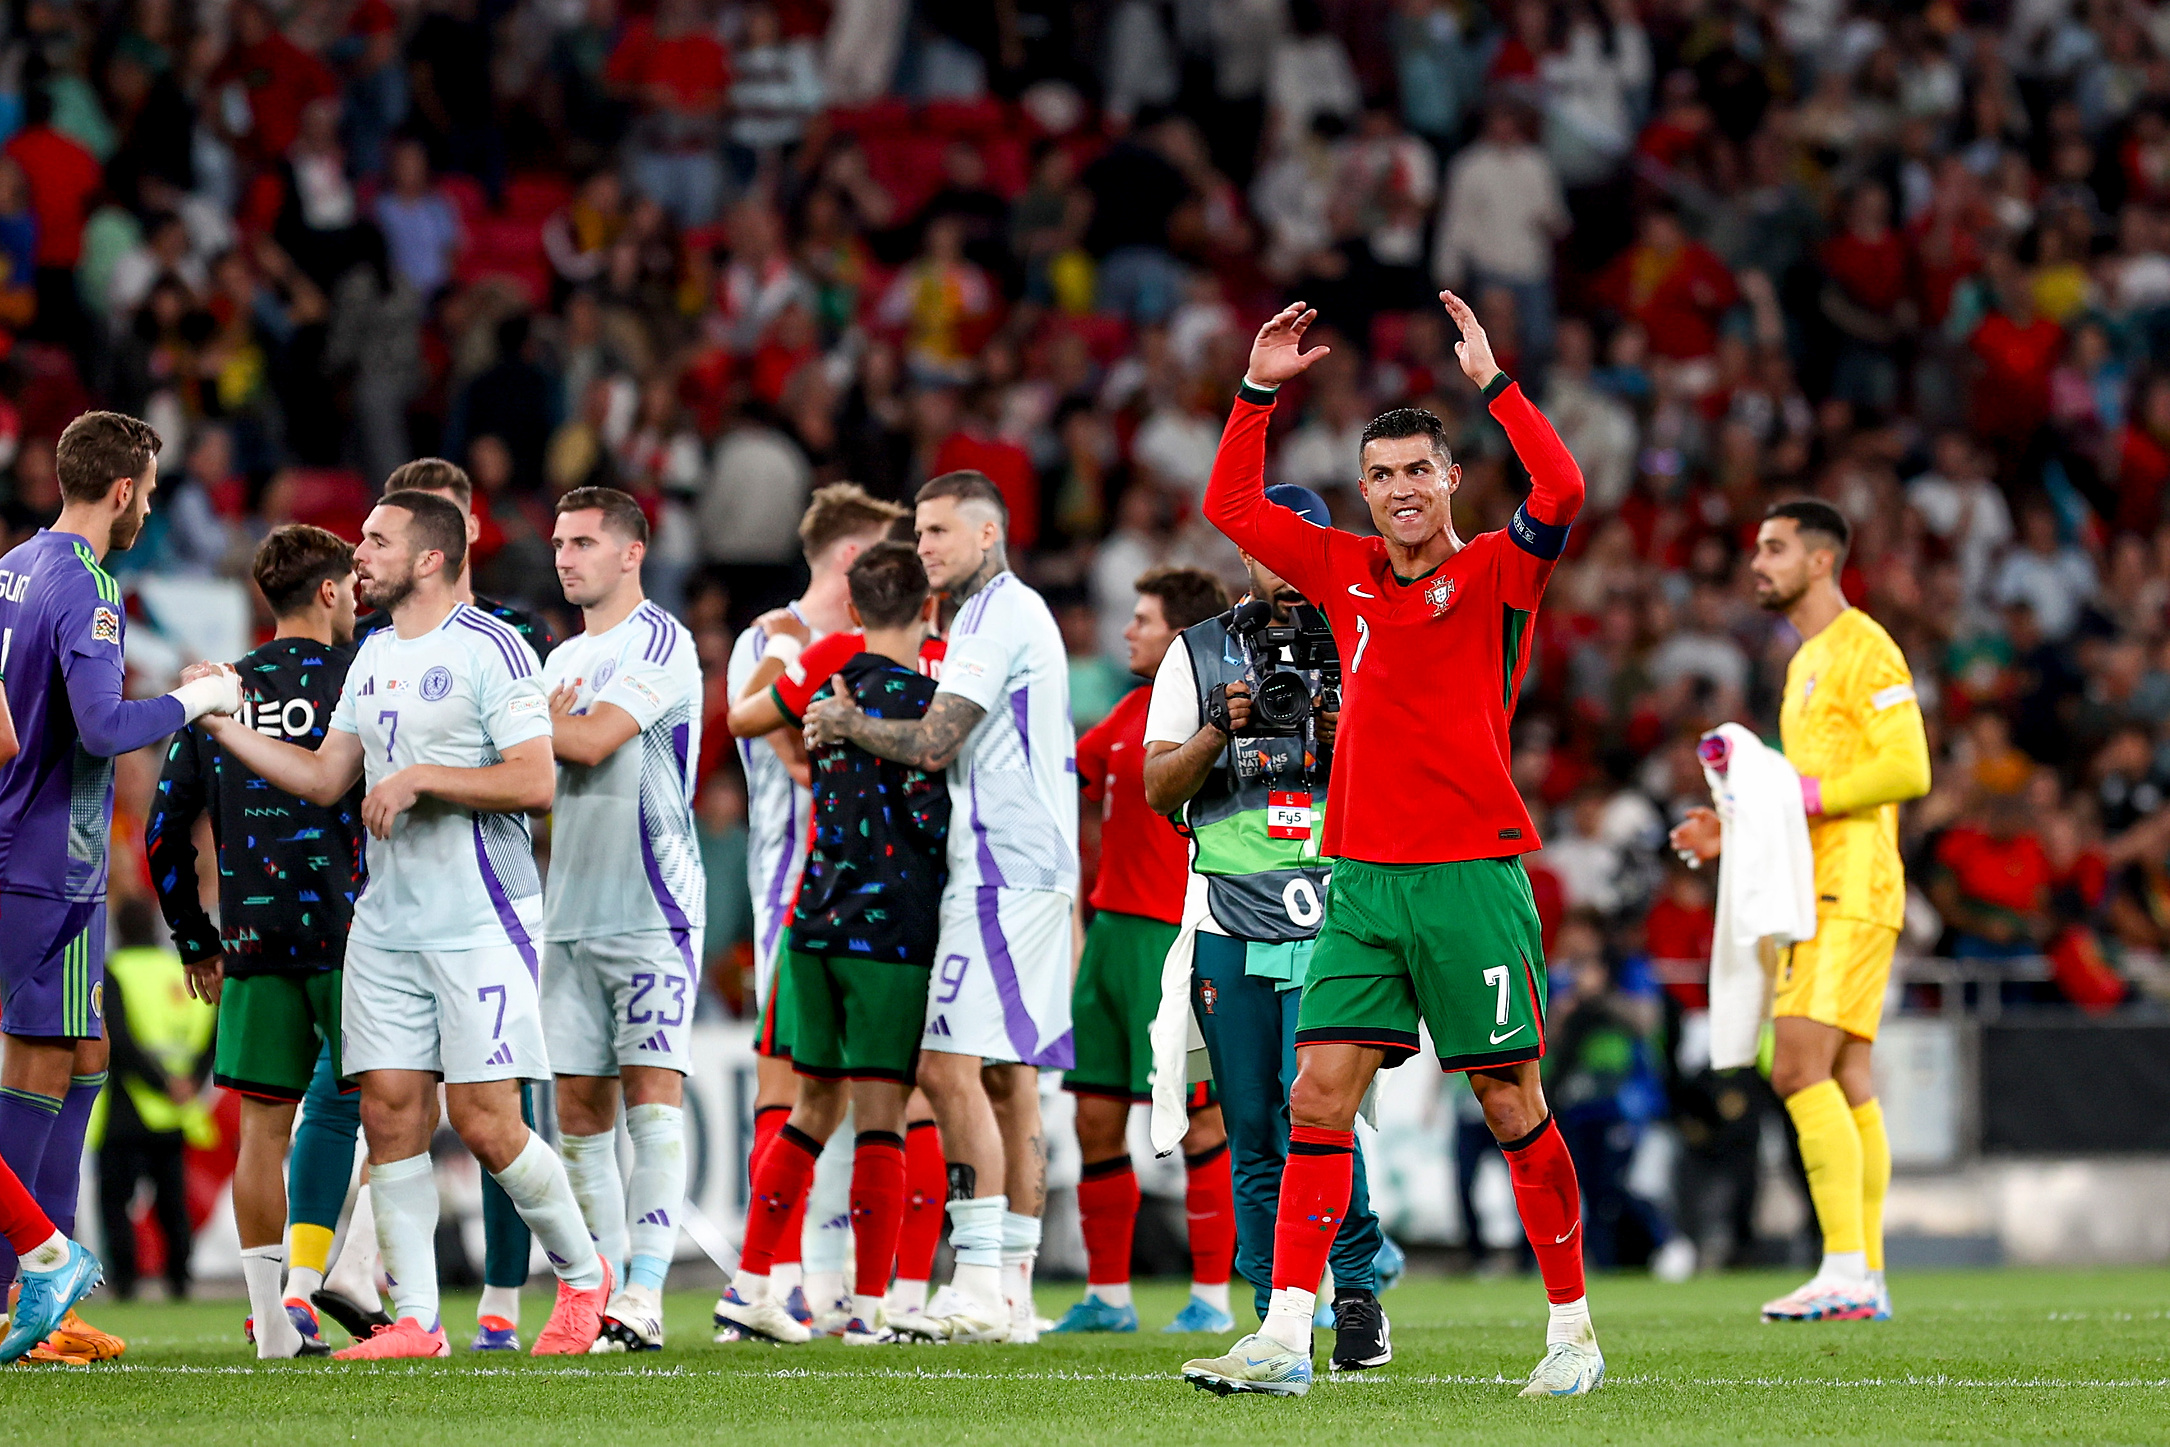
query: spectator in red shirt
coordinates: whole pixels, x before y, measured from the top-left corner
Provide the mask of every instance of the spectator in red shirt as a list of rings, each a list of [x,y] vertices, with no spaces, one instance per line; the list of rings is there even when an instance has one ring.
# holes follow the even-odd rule
[[[629,141],[629,174],[636,190],[660,203],[681,226],[707,226],[717,214],[725,182],[720,153],[722,119],[732,76],[729,53],[702,25],[696,0],[662,0],[653,21],[630,21],[606,67],[605,80],[632,95],[638,114]]]
[[[2170,377],[2154,377],[2145,384],[2136,407],[2117,435],[2114,454],[2116,505],[2113,519],[2119,531],[2151,538],[2162,519],[2162,504],[2166,485],[2170,485]]]
[[[31,86],[25,97],[25,127],[7,142],[4,153],[19,166],[27,183],[29,206],[36,223],[35,266],[36,314],[31,335],[75,348],[85,340],[86,328],[74,271],[81,258],[84,228],[103,181],[102,167],[87,149],[51,125],[52,100],[42,86]]]
[[[2023,445],[2048,416],[2049,377],[2063,350],[2063,330],[2053,321],[2037,312],[2026,273],[2008,251],[1992,255],[1988,269],[1998,305],[1977,326],[1968,345],[1982,366],[1973,388],[1973,422],[1978,435]]]
[[[1704,875],[1677,864],[1669,864],[1662,894],[1651,906],[1645,920],[1645,948],[1661,984],[1686,1009],[1708,1009],[1708,974],[1715,924],[1710,882]]]
[[[1862,406],[1888,410],[1898,398],[1898,366],[1894,349],[1915,322],[1909,250],[1905,238],[1890,226],[1891,197],[1882,184],[1874,181],[1861,183],[1844,202],[1845,228],[1822,246],[1821,262],[1826,277],[1820,300],[1821,311],[1842,338],[1831,393]]]
[[[1035,470],[1026,449],[998,434],[995,413],[1000,398],[992,388],[980,387],[968,399],[959,427],[939,444],[932,469],[936,475],[957,470],[976,470],[986,475],[1001,491],[1009,511],[1009,546],[1014,550],[1027,550],[1036,544],[1039,521],[1039,489]]]
[[[237,0],[232,11],[233,45],[209,80],[214,95],[229,86],[239,86],[246,98],[251,122],[248,134],[227,138],[239,153],[260,163],[274,163],[284,157],[299,135],[303,111],[314,100],[340,95],[339,80],[325,64],[281,35],[272,16],[259,0]]]
[[[1979,812],[1980,824],[1962,824],[1949,830],[1937,844],[1930,894],[1952,932],[1955,959],[2011,959],[2040,953],[2052,933],[2049,893],[2056,873],[2040,840],[2030,828],[2024,795],[1989,795]]]
[[[1719,322],[1740,297],[1732,275],[1715,253],[1689,236],[1671,202],[1660,200],[1643,213],[1636,241],[1607,266],[1596,284],[1600,299],[1643,326],[1653,355],[1679,361],[1703,360],[1715,352]]]

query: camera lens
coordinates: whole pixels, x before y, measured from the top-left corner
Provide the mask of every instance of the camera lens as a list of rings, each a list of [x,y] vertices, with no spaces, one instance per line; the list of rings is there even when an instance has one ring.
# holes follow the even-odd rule
[[[1262,679],[1256,691],[1253,709],[1258,720],[1270,728],[1286,730],[1298,728],[1308,716],[1310,702],[1304,681],[1297,674],[1275,671]]]

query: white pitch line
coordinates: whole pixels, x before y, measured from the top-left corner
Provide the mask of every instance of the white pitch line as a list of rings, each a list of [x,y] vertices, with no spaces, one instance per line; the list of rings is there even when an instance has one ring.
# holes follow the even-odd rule
[[[967,1381],[984,1385],[1005,1382],[1181,1382],[1177,1374],[1074,1371],[973,1372],[962,1369],[878,1368],[863,1370],[780,1368],[765,1370],[708,1370],[681,1365],[633,1368],[555,1367],[527,1368],[472,1367],[440,1369],[432,1374],[519,1377],[533,1382],[558,1377],[629,1379],[679,1379],[733,1377],[766,1380],[883,1380],[938,1382]],[[2170,1390],[2170,1378],[2116,1379],[1987,1379],[1915,1374],[1865,1378],[1745,1377],[1674,1377],[1646,1374],[1609,1374],[1605,1385],[1615,1387],[1876,1390],[1886,1388],[2144,1390]],[[1376,1373],[1357,1377],[1323,1378],[1316,1384],[1327,1389],[1382,1390],[1396,1386],[1521,1386],[1525,1379],[1501,1375]],[[261,1366],[139,1363],[113,1363],[77,1370],[160,1375],[258,1375]],[[411,1373],[426,1369],[421,1362],[390,1368]],[[386,1367],[378,1366],[373,1374],[383,1376]],[[19,1373],[13,1380],[32,1379]]]

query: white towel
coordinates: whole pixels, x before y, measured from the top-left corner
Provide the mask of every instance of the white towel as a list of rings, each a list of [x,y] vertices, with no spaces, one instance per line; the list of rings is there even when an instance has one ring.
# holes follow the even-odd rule
[[[1814,937],[1816,926],[1814,864],[1798,774],[1786,759],[1745,728],[1729,722],[1714,732],[1731,746],[1728,767],[1723,775],[1705,765],[1705,773],[1723,828],[1710,978],[1710,1064],[1720,1070],[1753,1065],[1771,1001],[1772,967],[1766,963],[1765,942],[1777,948]]]
[[[1188,1128],[1187,1089],[1194,1073],[1197,1079],[1210,1079],[1210,1069],[1191,1070],[1193,1051],[1202,1066],[1205,1054],[1203,1039],[1193,1016],[1190,986],[1198,927],[1208,914],[1204,889],[1187,890],[1185,918],[1163,964],[1160,1005],[1148,1031],[1152,1057],[1150,1135],[1155,1156],[1165,1157],[1179,1148]]]

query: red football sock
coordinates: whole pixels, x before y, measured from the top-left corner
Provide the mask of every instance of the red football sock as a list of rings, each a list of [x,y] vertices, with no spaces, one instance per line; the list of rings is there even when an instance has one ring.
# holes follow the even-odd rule
[[[0,1233],[18,1256],[42,1246],[55,1232],[56,1226],[37,1205],[33,1196],[4,1161],[0,1161]]]
[[[920,1121],[907,1126],[905,1150],[905,1212],[897,1244],[896,1279],[925,1282],[930,1276],[946,1216],[947,1186],[946,1162],[939,1133],[933,1121]]]
[[[1521,1140],[1501,1145],[1510,1173],[1518,1211],[1534,1252],[1550,1303],[1565,1304],[1585,1296],[1579,1185],[1572,1159],[1550,1114],[1539,1127]]]
[[[1140,1204],[1140,1192],[1131,1159],[1126,1155],[1084,1166],[1077,1190],[1081,1229],[1088,1257],[1087,1285],[1119,1285],[1129,1282],[1136,1219]]]
[[[856,1295],[879,1296],[887,1291],[905,1209],[905,1140],[892,1131],[866,1131],[856,1135],[850,1206],[855,1245]]]
[[[822,1144],[786,1122],[755,1164],[740,1268],[755,1276],[766,1275],[776,1260],[798,1260],[795,1224],[801,1221]],[[791,1237],[788,1258],[782,1248],[787,1234]]]
[[[1293,1126],[1279,1197],[1272,1276],[1273,1287],[1317,1291],[1330,1253],[1351,1196],[1355,1142],[1353,1131]]]
[[[1230,1281],[1236,1241],[1232,1173],[1228,1146],[1225,1142],[1200,1154],[1186,1157],[1187,1178],[1186,1207],[1193,1282],[1214,1286]]]

